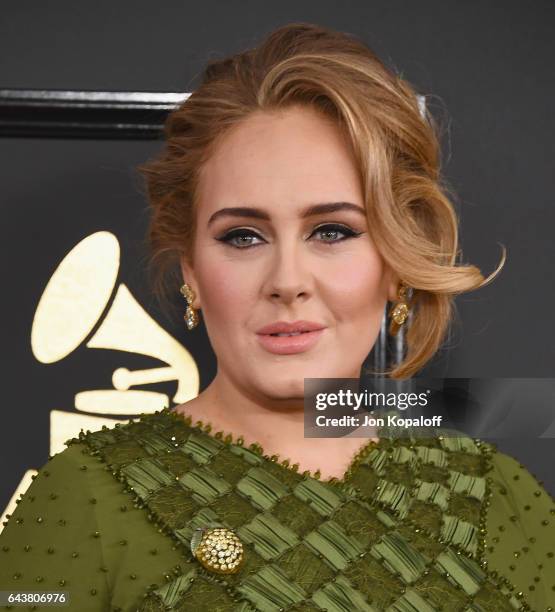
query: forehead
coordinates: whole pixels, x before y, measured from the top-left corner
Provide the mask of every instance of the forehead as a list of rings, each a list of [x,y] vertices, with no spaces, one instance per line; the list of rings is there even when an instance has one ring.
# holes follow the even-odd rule
[[[296,207],[313,201],[346,200],[362,202],[362,196],[358,171],[348,143],[338,127],[330,120],[311,109],[304,107],[295,107],[277,112],[256,112],[223,136],[211,157],[203,167],[200,184],[200,215],[204,216],[225,205],[232,206],[242,205],[265,206],[272,208]]]

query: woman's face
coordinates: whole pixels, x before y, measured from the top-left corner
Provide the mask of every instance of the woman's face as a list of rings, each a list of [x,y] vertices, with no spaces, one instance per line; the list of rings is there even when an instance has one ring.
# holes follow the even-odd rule
[[[386,300],[394,300],[397,280],[388,270],[368,234],[362,191],[354,160],[337,127],[310,108],[296,107],[277,113],[257,112],[225,135],[203,169],[200,182],[193,269],[182,259],[182,275],[197,294],[193,306],[200,309],[218,364],[218,376],[225,375],[235,386],[276,399],[303,398],[305,377],[358,378],[361,367],[377,337]],[[269,337],[258,330],[275,322],[310,321],[322,330],[290,338]],[[308,214],[315,205],[322,206],[315,214]],[[348,203],[334,210],[331,204]]]

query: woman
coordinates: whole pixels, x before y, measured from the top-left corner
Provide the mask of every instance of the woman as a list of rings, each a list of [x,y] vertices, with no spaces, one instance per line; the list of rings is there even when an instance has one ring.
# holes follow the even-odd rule
[[[143,166],[153,211],[150,235],[160,294],[165,295],[164,274],[175,265],[182,272],[188,329],[196,327],[201,310],[218,365],[216,377],[198,397],[184,404],[66,441],[68,448],[48,461],[22,499],[0,537],[2,551],[1,589],[67,591],[71,610],[183,610],[474,611],[551,610],[555,607],[554,502],[533,476],[513,459],[472,438],[388,439],[376,431],[372,440],[303,438],[303,378],[356,378],[377,336],[384,306],[393,301],[392,333],[414,313],[407,332],[408,356],[387,374],[396,380],[414,375],[438,350],[451,321],[453,296],[489,283],[476,267],[457,265],[457,219],[440,178],[438,140],[431,115],[422,116],[414,90],[380,62],[368,48],[350,36],[307,24],[292,24],[276,30],[257,48],[208,66],[201,86],[167,120],[165,153]]]

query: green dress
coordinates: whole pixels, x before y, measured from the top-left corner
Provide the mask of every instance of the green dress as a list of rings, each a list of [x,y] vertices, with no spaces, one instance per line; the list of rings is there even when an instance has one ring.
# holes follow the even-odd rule
[[[178,611],[345,612],[480,612],[545,611],[555,609],[555,501],[523,466],[491,445],[468,437],[437,437],[426,439],[383,437],[366,445],[354,460],[344,478],[326,481],[264,454],[259,446],[248,447],[201,424],[193,425],[179,413],[166,409],[108,428],[84,432],[66,442],[67,448],[49,459],[22,496],[0,535],[0,591],[67,591],[70,603],[59,610],[129,612]],[[234,574],[220,575],[202,566],[191,551],[190,542],[196,529],[216,524],[233,530],[244,544],[244,562]],[[28,604],[10,609],[42,609]]]

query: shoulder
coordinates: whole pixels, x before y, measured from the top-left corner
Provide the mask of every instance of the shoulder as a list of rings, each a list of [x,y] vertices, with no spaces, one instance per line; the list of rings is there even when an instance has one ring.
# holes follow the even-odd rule
[[[490,455],[490,468],[488,475],[490,481],[492,498],[497,501],[497,507],[512,511],[508,518],[513,517],[519,517],[523,519],[543,515],[539,524],[545,528],[555,523],[555,501],[553,497],[545,488],[542,482],[521,463],[510,455],[500,451],[490,444],[492,451]]]
[[[555,522],[555,500],[542,484],[526,467],[513,457],[492,447],[488,477],[490,491],[485,529],[485,558],[491,570],[498,571],[519,590],[534,609],[546,609],[550,606],[555,607]]]
[[[31,483],[15,502],[16,506],[12,515],[8,514],[4,526],[3,534],[11,533],[15,525],[18,532],[31,529],[31,523],[40,525],[42,532],[54,528],[53,517],[60,515],[57,522],[58,526],[66,526],[70,515],[83,519],[94,512],[92,497],[96,484],[109,483],[112,478],[98,463],[86,445],[74,441],[64,450],[50,457],[31,478]]]
[[[86,487],[86,481],[87,471],[94,466],[87,448],[82,444],[73,444],[60,452],[48,458],[47,462],[43,464],[31,478],[31,484],[19,497],[16,501],[18,510],[39,505],[34,503],[40,498],[44,497],[52,502],[59,502],[69,498],[74,499],[76,491]]]
[[[129,439],[128,431],[133,420],[126,423],[118,424],[113,428],[104,427],[97,431],[81,431],[78,436],[65,441],[66,449],[50,457],[32,477],[31,483],[16,501],[16,508],[12,515],[8,514],[2,531],[4,538],[13,533],[14,528],[20,534],[31,529],[31,521],[40,525],[42,533],[53,527],[51,515],[55,513],[61,526],[66,526],[70,523],[82,525],[88,518],[93,523],[97,498],[114,494],[122,487],[104,461],[99,461],[97,449],[104,444],[111,448],[113,453],[134,456],[132,450],[124,442]],[[69,517],[76,519],[69,521]]]

